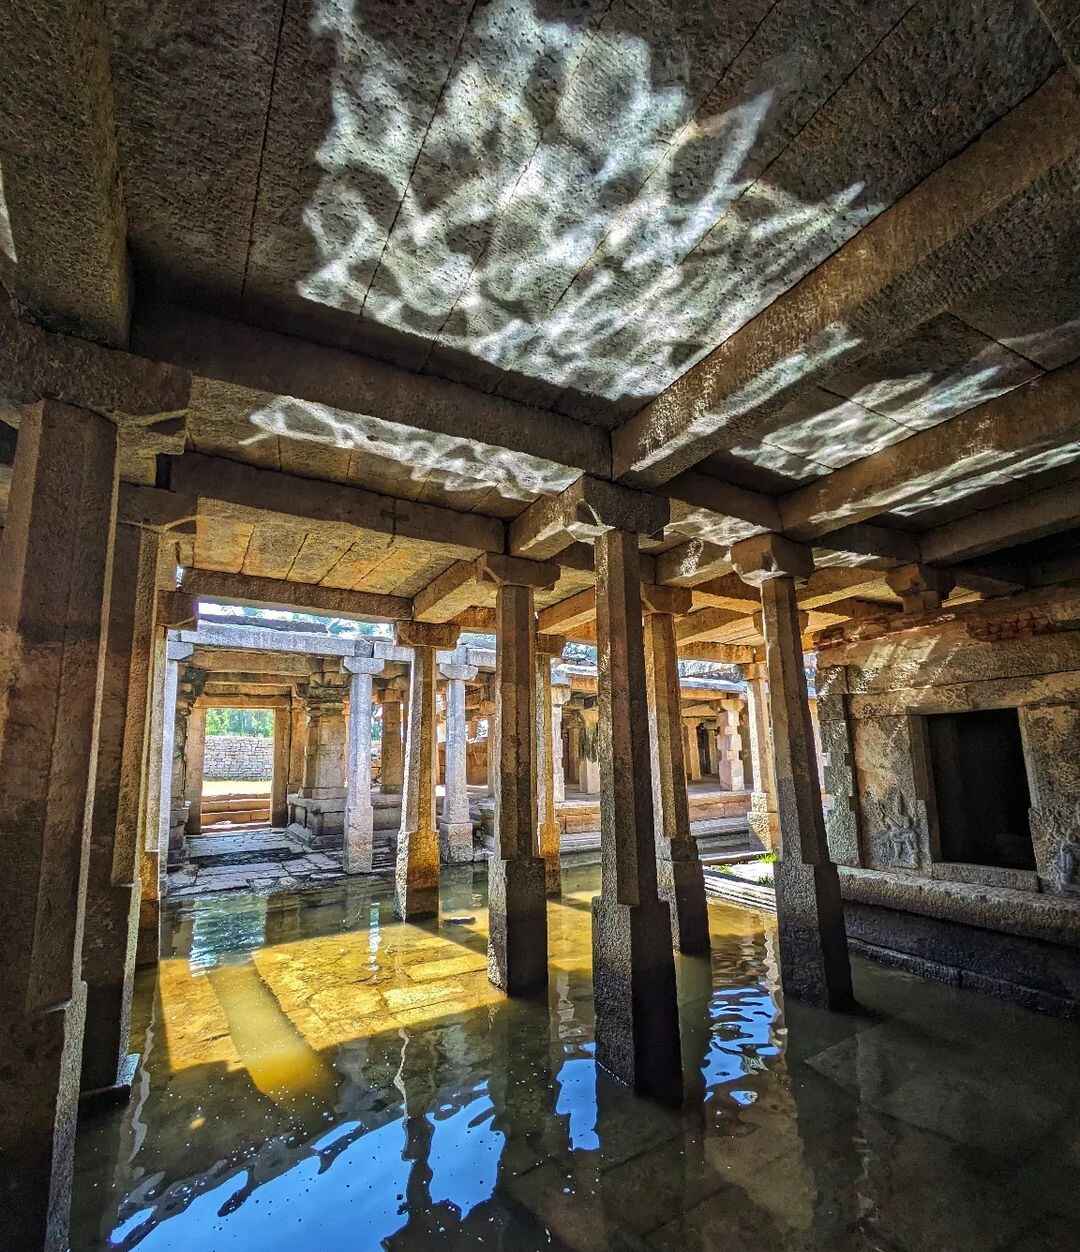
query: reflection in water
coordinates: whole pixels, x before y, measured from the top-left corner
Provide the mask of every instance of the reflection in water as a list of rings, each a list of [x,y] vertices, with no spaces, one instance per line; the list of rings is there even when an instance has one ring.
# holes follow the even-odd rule
[[[642,1101],[597,1070],[593,1057],[588,898],[599,886],[595,867],[565,872],[563,899],[549,904],[551,977],[547,1004],[507,1000],[486,983],[484,875],[480,866],[448,881],[441,923],[412,927],[393,920],[391,895],[384,883],[350,882],[313,897],[197,901],[172,913],[169,955],[137,988],[136,1031],[144,1058],[132,1104],[80,1126],[72,1248],[153,1250],[426,1248],[441,1243],[522,1249],[561,1247],[997,1247],[977,1239],[1009,1220],[997,1195],[1022,1198],[1036,1186],[1055,1126],[1074,1135],[1077,1079],[1049,1064],[1068,1028],[989,1001],[859,964],[856,979],[865,1014],[852,1018],[800,1008],[784,1026],[778,1006],[774,933],[758,915],[711,905],[712,958],[679,958],[680,1007],[690,1100],[680,1112]],[[897,1163],[923,1174],[939,1169],[948,1202],[920,1209],[898,1203]],[[1026,1065],[1017,1066],[1019,1035],[1038,1049]],[[1011,1181],[987,1197],[986,1175]],[[448,924],[465,906],[469,922]]]

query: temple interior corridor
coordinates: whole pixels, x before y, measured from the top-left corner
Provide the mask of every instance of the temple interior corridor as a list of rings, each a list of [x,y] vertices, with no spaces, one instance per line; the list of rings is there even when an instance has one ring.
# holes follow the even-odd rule
[[[551,978],[547,997],[507,999],[487,982],[486,872],[479,864],[444,869],[439,921],[416,926],[396,920],[391,890],[371,878],[303,897],[232,895],[170,906],[161,963],[137,981],[133,1043],[145,1059],[130,1105],[84,1121],[77,1142],[72,1237],[73,1252],[139,1248],[141,1252],[352,1248],[655,1249],[985,1249],[989,1252],[1057,1252],[1075,1248],[1080,1082],[1073,1025],[854,958],[858,1013],[842,1016],[794,1002],[780,1009],[774,922],[710,902],[711,957],[677,957],[684,1074],[694,1096],[678,1112],[637,1096],[594,1065],[589,902],[600,886],[597,867],[565,871],[562,898],[548,902]]]

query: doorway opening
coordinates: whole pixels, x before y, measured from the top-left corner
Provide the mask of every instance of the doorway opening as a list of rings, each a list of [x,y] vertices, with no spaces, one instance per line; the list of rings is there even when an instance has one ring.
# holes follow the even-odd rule
[[[201,825],[203,833],[225,833],[239,829],[269,826],[271,821],[271,797],[273,774],[274,709],[211,708],[207,712],[207,717],[201,802]]]
[[[1029,821],[1030,796],[1018,715],[1015,708],[927,716],[926,720],[937,807],[939,831],[939,860],[1010,869],[1035,870],[1035,861]]]

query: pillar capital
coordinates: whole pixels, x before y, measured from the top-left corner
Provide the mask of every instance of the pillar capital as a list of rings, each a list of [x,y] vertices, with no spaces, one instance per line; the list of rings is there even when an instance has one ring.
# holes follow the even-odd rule
[[[904,612],[912,613],[933,611],[939,608],[955,586],[955,577],[951,570],[920,564],[909,564],[886,572],[884,576],[888,586],[901,600]]]
[[[572,696],[572,690],[568,684],[555,682],[553,681],[551,688],[552,700],[553,705],[557,707],[561,707],[567,704],[570,700]]]
[[[566,645],[566,635],[537,633],[536,638],[536,654],[551,657],[561,657]]]
[[[760,587],[762,583],[776,578],[790,577],[801,583],[809,578],[814,570],[812,551],[808,546],[794,542],[777,533],[769,532],[740,541],[733,545],[730,551],[731,562],[739,576],[748,584]]]
[[[510,525],[510,551],[514,556],[544,559],[554,556],[576,540],[591,543],[610,530],[649,535],[660,533],[670,520],[670,500],[616,484],[584,475],[557,496],[539,498]]]
[[[351,674],[358,675],[376,675],[382,673],[385,663],[381,658],[355,657],[345,657],[342,661],[344,670]]]
[[[168,627],[177,628],[197,623],[197,600],[192,596],[180,591],[157,591],[157,620],[160,625]]]
[[[474,566],[478,581],[490,583],[499,586],[518,586],[531,588],[535,590],[550,590],[558,582],[561,572],[560,567],[554,563],[497,554],[484,554],[475,561]]]
[[[420,647],[436,649],[452,649],[456,646],[460,632],[458,627],[454,622],[434,623],[410,621],[397,621],[396,626],[396,641],[398,645],[415,648]],[[397,659],[395,656],[387,659]],[[376,652],[381,653],[377,647]]]
[[[643,583],[641,589],[642,611],[647,614],[667,614],[675,616],[685,614],[691,611],[693,600],[692,591],[688,588]]]

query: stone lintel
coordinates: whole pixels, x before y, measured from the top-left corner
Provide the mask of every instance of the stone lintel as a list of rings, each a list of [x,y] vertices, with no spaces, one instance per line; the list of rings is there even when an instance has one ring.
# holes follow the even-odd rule
[[[477,667],[461,663],[440,663],[438,667],[440,676],[448,680],[462,680],[469,681],[475,678],[478,672]]]
[[[660,613],[680,616],[690,612],[693,604],[693,593],[687,588],[672,586],[661,586],[643,583],[641,589],[642,608],[645,613]]]
[[[461,631],[484,633],[493,633],[496,625],[496,615],[493,607],[479,606],[470,606],[457,614],[452,620],[458,626]]]
[[[442,623],[455,620],[460,613],[472,607],[476,599],[481,598],[487,589],[480,589],[481,578],[475,561],[468,560],[456,562],[437,576],[416,594],[412,602],[411,617],[418,622]]]
[[[460,629],[453,622],[439,623],[429,623],[413,621],[398,621],[395,628],[397,645],[405,647],[424,647],[436,649],[453,649],[457,643]],[[376,655],[386,655],[377,651]]]
[[[382,674],[385,662],[381,659],[369,657],[356,656],[342,658],[342,663],[344,670],[351,674],[370,675]]]
[[[900,598],[904,612],[924,612],[938,608],[955,586],[955,577],[950,571],[921,564],[909,564],[887,572],[884,578],[890,589]]]
[[[192,596],[180,591],[157,591],[157,620],[159,625],[174,628],[184,627],[197,621],[197,602]]]
[[[744,540],[732,546],[730,555],[733,567],[743,580],[751,585],[760,587],[763,582],[780,577],[791,577],[799,581],[805,581],[813,574],[814,566],[812,552],[809,548],[775,533],[767,533]]]
[[[538,499],[510,525],[510,552],[515,556],[544,559],[556,556],[576,540],[588,544],[607,531],[615,529],[637,534],[651,535],[661,533],[671,517],[670,500],[585,475],[559,495]]]
[[[197,503],[195,497],[143,485],[124,482],[119,485],[118,521],[154,529],[170,530],[182,524],[195,521],[197,513]]]
[[[245,574],[197,569],[186,569],[182,581],[183,589],[198,597],[217,601],[263,608],[287,607],[308,612],[365,620],[396,621],[411,612],[411,601],[404,597],[344,589]],[[174,493],[156,491],[154,496],[169,497]],[[191,497],[176,496],[177,500],[187,500]],[[154,490],[140,487],[141,492]]]
[[[140,423],[185,416],[190,403],[191,377],[188,371],[101,346],[73,336],[50,332],[16,319],[11,313],[6,300],[0,306],[0,402],[9,405],[23,405],[49,398],[97,413],[121,425],[136,419]]]

